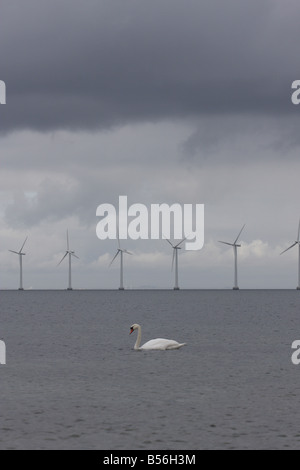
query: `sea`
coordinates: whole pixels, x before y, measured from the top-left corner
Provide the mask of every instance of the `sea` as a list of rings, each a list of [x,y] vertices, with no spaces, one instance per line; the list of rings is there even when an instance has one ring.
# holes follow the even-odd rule
[[[0,365],[1,386],[0,409],[0,449],[39,450],[146,450],[263,449],[300,449],[300,366],[293,365],[291,344],[300,337],[300,292],[287,290],[256,290],[108,291],[0,291],[0,339],[6,343],[6,365]],[[187,343],[182,349],[169,351],[134,351],[136,332],[129,336],[130,325],[138,322],[142,327],[142,342],[161,337]]]

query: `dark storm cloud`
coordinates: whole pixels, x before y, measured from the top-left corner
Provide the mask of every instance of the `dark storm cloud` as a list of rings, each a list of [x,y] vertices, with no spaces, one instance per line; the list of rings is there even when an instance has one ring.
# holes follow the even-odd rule
[[[64,129],[95,129],[130,122],[197,116],[209,113],[297,113],[290,102],[290,88],[292,81],[298,78],[297,60],[300,35],[298,23],[300,5],[297,1],[251,0],[247,1],[235,0],[57,0],[46,1],[38,0],[2,0],[0,10],[1,79],[7,83],[7,105],[1,109],[1,131],[8,131],[23,128],[34,128],[39,130]]]

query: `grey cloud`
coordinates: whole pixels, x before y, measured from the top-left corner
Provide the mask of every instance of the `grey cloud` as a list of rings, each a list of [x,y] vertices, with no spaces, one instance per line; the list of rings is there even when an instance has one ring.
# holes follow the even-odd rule
[[[197,120],[194,124],[195,129],[181,145],[182,154],[184,158],[194,163],[198,162],[201,163],[209,159],[210,164],[219,163],[224,157],[228,161],[235,161],[240,160],[242,156],[252,160],[268,160],[289,159],[289,161],[297,160],[299,156],[300,139],[299,132],[299,120],[298,116],[276,116],[232,114],[228,116],[207,116]]]
[[[43,131],[57,129],[90,129],[106,128],[130,122],[172,119],[206,114],[255,113],[296,113],[290,103],[290,86],[298,72],[297,63],[299,36],[298,20],[300,6],[295,2],[282,2],[266,0],[253,0],[245,2],[238,0],[151,0],[104,0],[96,2],[92,0],[53,0],[49,2],[39,0],[15,1],[3,0],[0,20],[1,78],[7,82],[7,105],[1,112],[1,132],[25,128],[31,128]]]
[[[15,191],[13,200],[7,207],[5,213],[5,221],[10,226],[15,228],[30,227],[37,225],[43,222],[49,222],[59,220],[67,216],[73,216],[80,212],[80,198],[82,194],[77,185],[68,186],[46,178],[39,186],[38,191],[28,192],[23,190]]]

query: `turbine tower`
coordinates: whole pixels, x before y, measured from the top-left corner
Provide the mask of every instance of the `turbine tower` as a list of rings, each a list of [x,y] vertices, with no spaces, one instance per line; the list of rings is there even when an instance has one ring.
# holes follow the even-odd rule
[[[28,238],[27,236],[19,252],[11,250],[8,250],[11,252],[18,255],[19,256],[20,270],[20,283],[19,290],[22,291],[24,290],[23,285],[23,270],[22,257],[26,255],[26,253],[23,253],[23,249]]]
[[[300,290],[300,220],[299,222],[298,233],[297,240],[288,248],[281,253],[281,255],[286,252],[293,248],[294,246],[298,245],[299,254],[298,255],[298,283],[297,290]]]
[[[237,253],[237,248],[240,247],[241,247],[241,245],[237,243],[240,236],[245,226],[245,224],[240,231],[237,237],[233,243],[226,242],[222,241],[219,241],[219,242],[233,247],[234,253],[234,285],[233,290],[239,290],[238,283],[238,272]]]
[[[68,229],[67,231],[67,249],[64,256],[63,257],[58,265],[59,266],[68,255],[69,257],[69,285],[67,289],[68,290],[73,290],[72,285],[72,256],[78,259],[80,258],[75,254],[75,252],[70,250]]]
[[[175,283],[174,290],[180,290],[179,285],[178,266],[178,250],[183,249],[179,246],[187,239],[185,238],[178,243],[179,244],[173,245],[170,240],[166,239],[166,241],[170,244],[173,249],[172,267],[172,271],[174,267],[174,260],[175,262]]]
[[[120,285],[119,290],[123,291],[124,290],[124,278],[123,269],[124,271],[123,255],[124,253],[130,255],[132,255],[132,253],[124,249],[122,249],[120,245],[119,234],[118,235],[118,248],[116,253],[109,266],[110,267],[118,256],[120,253]]]

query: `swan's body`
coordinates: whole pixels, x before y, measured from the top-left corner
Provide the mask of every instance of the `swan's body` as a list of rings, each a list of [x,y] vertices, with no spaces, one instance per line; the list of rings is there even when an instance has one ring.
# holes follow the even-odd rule
[[[145,345],[140,346],[141,340],[141,326],[137,324],[135,324],[131,326],[130,333],[130,335],[133,331],[138,330],[138,334],[136,342],[134,348],[136,350],[169,350],[178,349],[186,344],[184,343],[179,343],[176,341],[167,339],[159,338],[151,340],[144,344]]]

